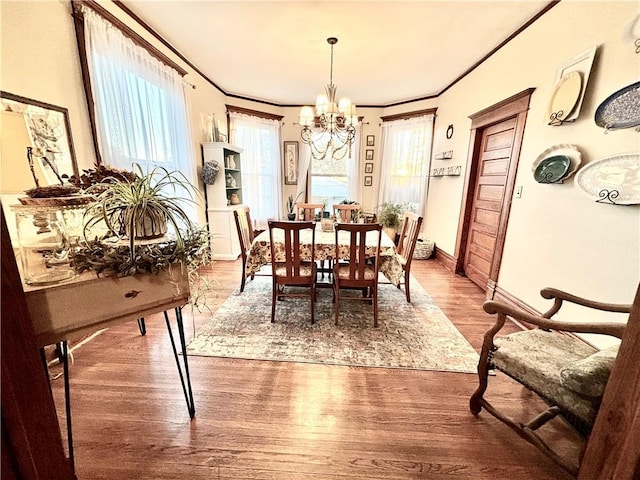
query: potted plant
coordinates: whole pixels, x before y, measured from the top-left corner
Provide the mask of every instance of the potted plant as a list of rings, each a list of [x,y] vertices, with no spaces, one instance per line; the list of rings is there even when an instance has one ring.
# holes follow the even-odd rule
[[[135,241],[159,238],[167,234],[167,224],[172,225],[177,248],[184,247],[184,237],[182,231],[188,230],[193,226],[188,214],[183,210],[182,201],[193,201],[193,195],[198,193],[196,189],[182,173],[177,171],[170,172],[162,167],[154,168],[145,174],[140,166],[136,165],[137,172],[133,179],[108,177],[102,181],[89,187],[86,192],[96,194],[96,201],[88,207],[85,217],[85,234],[94,227],[104,224],[107,229],[107,236],[116,236],[120,238],[128,237],[130,250],[133,256]],[[176,195],[180,190],[185,192],[192,198],[183,198]]]
[[[213,287],[206,278],[199,275],[199,267],[211,264],[208,229],[199,227],[192,222],[182,205],[182,201],[193,201],[193,195],[199,195],[197,190],[180,171],[170,172],[160,166],[146,173],[136,164],[137,173],[131,175],[107,177],[87,188],[86,192],[96,195],[96,201],[88,207],[85,214],[84,239],[71,251],[72,265],[78,273],[89,270],[95,271],[97,275],[125,277],[141,274],[160,274],[178,286],[186,277],[190,286],[190,304],[196,309],[207,308],[206,295]],[[186,192],[192,198],[181,198],[176,194],[180,191]],[[173,228],[167,236],[167,224]],[[95,235],[101,228],[105,235]],[[152,241],[136,241],[142,239]]]
[[[296,217],[295,209],[295,205],[298,199],[299,199],[303,192],[300,192],[296,198],[294,199],[293,195],[289,195],[287,199],[287,205],[286,203],[287,213],[287,217],[289,221],[294,221]]]
[[[405,205],[392,202],[384,202],[380,208],[380,212],[378,216],[378,221],[382,224],[385,231],[393,241],[395,239],[396,234],[401,222],[401,218],[405,211]]]

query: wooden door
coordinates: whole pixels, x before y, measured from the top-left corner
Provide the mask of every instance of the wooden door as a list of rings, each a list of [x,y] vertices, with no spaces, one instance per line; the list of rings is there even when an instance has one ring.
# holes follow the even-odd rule
[[[516,119],[515,117],[483,129],[480,133],[481,137],[478,159],[477,177],[473,197],[464,265],[464,271],[471,280],[482,288],[486,290],[493,263],[503,208],[511,158],[515,137]]]
[[[465,174],[465,182],[462,207],[459,220],[455,254],[452,260],[455,273],[464,274],[486,291],[488,300],[493,298],[497,284],[508,221],[525,124],[531,96],[535,89],[528,88],[496,104],[477,112],[469,117],[472,121],[471,128],[469,154]]]

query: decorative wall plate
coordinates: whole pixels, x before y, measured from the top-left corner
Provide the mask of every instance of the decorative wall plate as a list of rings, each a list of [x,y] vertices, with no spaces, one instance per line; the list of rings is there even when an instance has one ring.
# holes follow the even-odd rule
[[[598,160],[587,165],[577,174],[574,181],[577,187],[589,197],[600,203],[607,203],[625,205],[640,204],[640,153],[627,153],[615,155]]]
[[[557,183],[561,181],[568,171],[571,163],[570,158],[564,155],[557,155],[549,157],[542,160],[534,171],[534,179],[539,183]]]
[[[640,125],[640,82],[636,82],[621,89],[611,95],[600,104],[595,113],[595,124],[608,130],[630,128]]]
[[[564,180],[571,177],[578,169],[582,162],[582,156],[576,145],[570,144],[559,144],[548,148],[537,157],[532,166],[532,170],[535,179],[535,173],[538,167],[545,159],[556,156],[564,156],[570,158],[570,164],[568,169],[562,177],[554,182],[550,183],[563,183]]]
[[[549,105],[548,115],[551,120],[558,120],[552,124],[557,124],[569,117],[575,108],[580,97],[582,86],[582,78],[580,72],[573,71],[564,75],[557,84]]]

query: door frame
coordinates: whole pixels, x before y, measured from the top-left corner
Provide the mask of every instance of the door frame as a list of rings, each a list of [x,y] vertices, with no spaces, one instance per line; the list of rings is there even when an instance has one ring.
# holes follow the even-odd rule
[[[454,273],[459,274],[464,274],[464,264],[466,256],[467,244],[470,226],[474,193],[478,178],[479,161],[482,136],[485,128],[495,124],[515,117],[516,121],[513,145],[508,169],[507,180],[502,205],[492,263],[486,289],[486,299],[493,299],[502,258],[507,227],[526,120],[531,96],[535,88],[528,88],[512,96],[469,116],[472,121],[470,135],[468,154],[465,175],[462,206],[460,213],[455,251],[455,260]]]

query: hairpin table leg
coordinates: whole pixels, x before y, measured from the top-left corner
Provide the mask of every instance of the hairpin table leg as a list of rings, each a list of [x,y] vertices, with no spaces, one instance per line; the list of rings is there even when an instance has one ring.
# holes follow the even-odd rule
[[[143,337],[146,333],[146,326],[145,322],[144,317],[137,319],[138,326],[141,334]]]
[[[74,451],[71,414],[70,395],[69,375],[68,354],[68,348],[67,341],[65,340],[59,343],[59,349],[61,353],[63,368],[64,383],[65,403],[67,434],[69,457],[72,469],[75,473]]]
[[[176,319],[182,352],[184,367],[184,375],[180,364],[178,351],[177,351],[175,342],[167,311],[164,311],[165,320],[168,330],[173,351],[183,391],[187,405],[190,417],[192,419],[195,415],[195,407],[189,372],[188,360],[186,353],[186,346],[181,308],[180,306],[175,308]]]

